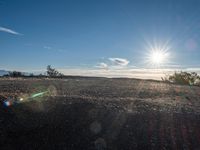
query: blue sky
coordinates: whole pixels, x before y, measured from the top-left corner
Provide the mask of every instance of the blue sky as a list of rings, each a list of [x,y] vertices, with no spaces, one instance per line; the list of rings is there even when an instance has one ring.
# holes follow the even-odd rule
[[[55,67],[70,74],[71,70],[75,69],[76,74],[84,72],[88,70],[99,72],[105,71],[102,75],[106,75],[106,71],[112,72],[113,75],[118,70],[145,69],[153,68],[145,61],[151,45],[157,45],[161,46],[165,45],[168,49],[170,56],[167,62],[160,67],[163,69],[191,69],[200,67],[200,16],[200,0],[103,0],[43,0],[39,1],[31,0],[0,0],[0,39],[1,43],[0,48],[1,55],[0,64],[0,69],[8,69],[29,71],[33,71],[45,69],[48,63]]]

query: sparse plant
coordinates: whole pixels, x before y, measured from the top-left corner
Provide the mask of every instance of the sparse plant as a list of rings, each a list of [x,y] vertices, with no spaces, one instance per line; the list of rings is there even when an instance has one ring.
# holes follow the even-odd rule
[[[48,65],[47,68],[47,75],[50,77],[60,77],[65,76],[63,74],[59,72],[55,69],[50,66],[52,65]]]
[[[167,75],[163,78],[162,76],[161,80],[162,78],[162,81],[168,82],[181,84],[188,85],[200,85],[200,76],[195,72],[190,72],[192,73],[186,72],[182,72],[183,71],[179,72],[175,72],[175,73],[171,75]]]

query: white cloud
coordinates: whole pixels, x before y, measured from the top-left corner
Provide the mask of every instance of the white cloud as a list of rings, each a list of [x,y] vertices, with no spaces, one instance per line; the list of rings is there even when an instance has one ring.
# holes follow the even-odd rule
[[[99,63],[96,67],[100,69],[108,69],[108,65],[106,63],[100,62],[102,63]]]
[[[109,59],[114,65],[121,66],[127,66],[129,63],[130,62],[126,59],[120,58],[109,58]]]
[[[16,35],[23,35],[11,29],[3,27],[0,26],[0,32],[4,32]]]
[[[200,69],[200,67],[194,67],[192,68],[187,68],[184,70],[191,71],[199,71]]]
[[[46,45],[42,47],[47,50],[51,50],[55,52],[66,52],[66,50],[64,49],[59,49],[49,46]]]
[[[45,46],[42,48],[50,50],[51,49],[53,48],[49,46]]]

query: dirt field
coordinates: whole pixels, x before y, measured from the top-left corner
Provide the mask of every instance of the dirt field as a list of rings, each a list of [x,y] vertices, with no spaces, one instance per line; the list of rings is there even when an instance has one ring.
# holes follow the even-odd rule
[[[129,79],[115,79],[93,78],[70,78],[68,79],[47,80],[31,79],[0,79],[0,149],[18,149],[22,150],[37,149],[64,149],[68,150],[73,149],[80,149],[82,150],[91,149],[104,150],[102,149],[125,150],[141,149],[164,150],[172,149],[175,150],[200,150],[200,87],[195,87],[167,84],[161,82]],[[4,105],[7,99],[18,100],[9,106]],[[49,92],[34,98],[35,93],[48,91]],[[17,102],[21,97],[24,101]]]

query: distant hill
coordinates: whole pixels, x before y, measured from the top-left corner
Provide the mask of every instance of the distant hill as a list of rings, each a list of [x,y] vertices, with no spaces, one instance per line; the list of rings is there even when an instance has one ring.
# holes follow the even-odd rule
[[[0,70],[0,76],[2,76],[9,73],[7,72],[9,71],[4,70]]]

